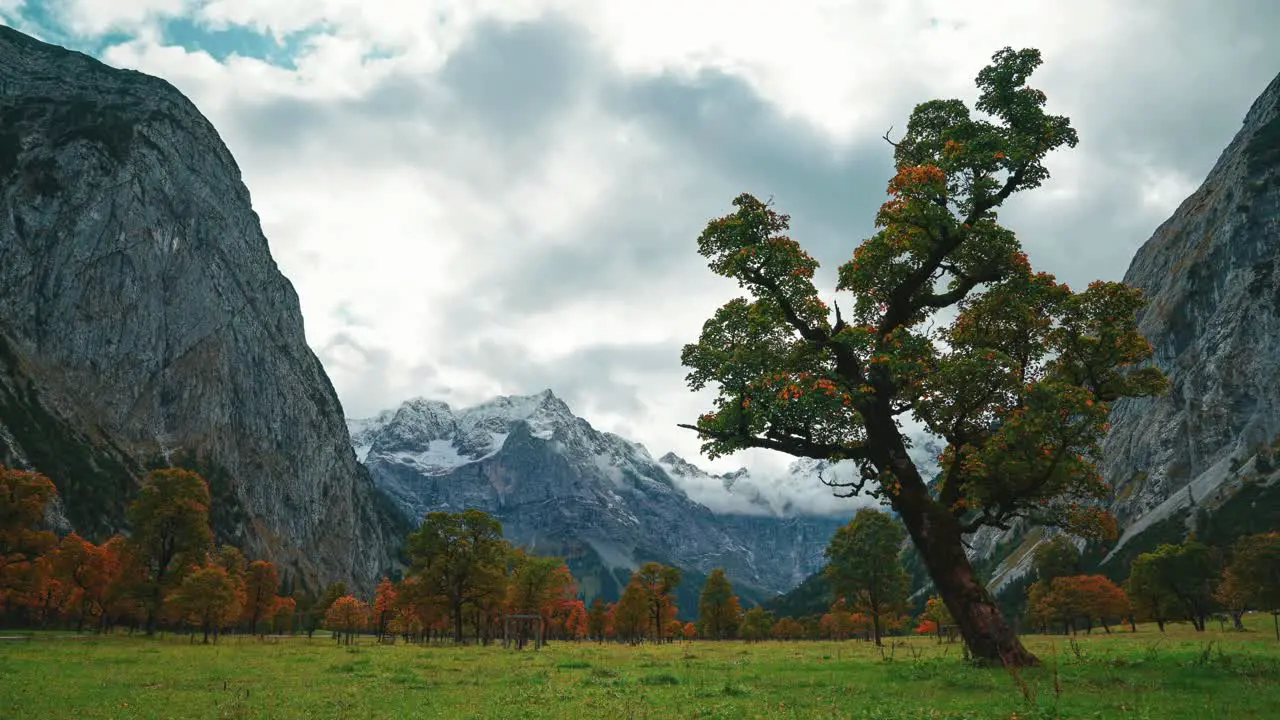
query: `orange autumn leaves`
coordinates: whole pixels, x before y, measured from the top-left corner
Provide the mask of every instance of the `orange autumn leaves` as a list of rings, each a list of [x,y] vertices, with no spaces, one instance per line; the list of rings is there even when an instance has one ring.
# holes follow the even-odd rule
[[[1131,614],[1131,603],[1126,592],[1105,576],[1099,575],[1072,575],[1039,581],[1032,585],[1028,592],[1028,611],[1033,622],[1044,625],[1056,622],[1073,631],[1077,628],[1077,624],[1083,622],[1085,629],[1091,629],[1095,621],[1101,624],[1106,631],[1110,633],[1110,623]]]
[[[0,468],[0,494],[4,499],[0,523],[0,612],[24,616],[30,624],[43,625],[57,621],[104,629],[119,623],[142,625],[148,620],[203,629],[206,637],[238,624],[256,632],[264,622],[281,623],[281,610],[292,612],[293,600],[276,597],[277,579],[274,565],[259,560],[247,566],[239,551],[225,546],[213,554],[208,542],[207,489],[198,475],[177,469],[149,473],[129,511],[136,529],[132,537],[114,536],[97,545],[73,532],[56,541],[52,533],[38,528],[57,491],[44,475]]]

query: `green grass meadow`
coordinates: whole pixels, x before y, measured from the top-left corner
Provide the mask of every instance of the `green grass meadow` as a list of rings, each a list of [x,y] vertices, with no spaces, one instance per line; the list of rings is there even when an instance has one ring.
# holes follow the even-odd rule
[[[505,651],[498,647],[378,645],[367,637],[353,647],[341,647],[324,635],[267,641],[233,636],[206,647],[173,635],[151,640],[120,634],[67,639],[63,633],[38,634],[28,642],[0,641],[0,718],[67,718],[864,718],[868,719],[1051,718],[1270,719],[1280,717],[1280,645],[1272,634],[1270,616],[1251,616],[1249,632],[1195,631],[1175,624],[1162,636],[1154,626],[1139,626],[1139,633],[1079,635],[1073,644],[1062,636],[1027,636],[1046,666],[1015,675],[1003,670],[971,667],[961,659],[959,644],[939,644],[932,638],[900,639],[883,653],[867,642],[698,642],[633,647],[613,644],[554,643],[541,650]]]

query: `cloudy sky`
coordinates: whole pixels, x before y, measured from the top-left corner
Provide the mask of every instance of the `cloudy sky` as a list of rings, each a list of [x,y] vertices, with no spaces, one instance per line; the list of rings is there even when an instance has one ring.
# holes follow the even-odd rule
[[[1270,0],[1041,0],[790,0],[48,0],[0,0],[0,22],[116,64],[164,77],[189,96],[211,119],[240,164],[275,256],[301,297],[308,339],[324,362],[350,416],[365,416],[419,394],[465,405],[496,394],[531,393],[549,387],[595,425],[644,442],[656,456],[669,449],[696,459],[697,440],[674,424],[693,420],[709,403],[685,389],[678,353],[710,313],[738,290],[708,272],[694,242],[707,220],[726,213],[739,191],[769,197],[793,217],[793,234],[825,264],[819,281],[832,288],[832,271],[869,232],[891,170],[890,147],[880,138],[891,125],[901,129],[914,103],[937,97],[975,98],[974,75],[1003,45],[1039,47],[1046,61],[1032,82],[1049,93],[1050,111],[1071,116],[1081,144],[1049,158],[1053,179],[1041,190],[1010,203],[1003,219],[1019,233],[1035,264],[1074,284],[1121,277],[1133,252],[1200,181],[1237,129],[1250,103],[1280,69],[1280,4]],[[781,466],[780,458],[752,454],[719,461],[716,468]]]

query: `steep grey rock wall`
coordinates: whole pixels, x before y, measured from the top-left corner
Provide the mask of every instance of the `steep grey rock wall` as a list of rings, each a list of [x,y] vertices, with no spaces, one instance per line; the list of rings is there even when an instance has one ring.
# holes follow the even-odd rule
[[[403,526],[390,515],[351,450],[341,407],[321,364],[306,344],[297,294],[275,264],[237,166],[215,130],[188,99],[162,79],[119,69],[0,27],[0,321],[24,367],[64,405],[82,432],[99,437],[135,476],[142,465],[182,460],[206,470],[215,494],[215,524],[219,535],[254,556],[273,558],[315,580],[350,579],[369,587],[389,564]],[[66,492],[70,516],[80,515],[89,496]],[[78,482],[60,468],[52,468],[60,485]],[[21,447],[13,427],[0,434]],[[14,446],[5,452],[15,457],[32,453]]]
[[[1239,131],[1202,184],[1136,253],[1124,281],[1145,291],[1149,304],[1140,317],[1140,329],[1155,347],[1155,361],[1170,377],[1170,391],[1160,398],[1119,401],[1113,411],[1112,428],[1103,445],[1103,472],[1118,488],[1114,507],[1130,538],[1173,509],[1170,504],[1212,502],[1233,473],[1232,457],[1244,462],[1260,452],[1267,454],[1280,436],[1280,79],[1278,75],[1251,107]]]

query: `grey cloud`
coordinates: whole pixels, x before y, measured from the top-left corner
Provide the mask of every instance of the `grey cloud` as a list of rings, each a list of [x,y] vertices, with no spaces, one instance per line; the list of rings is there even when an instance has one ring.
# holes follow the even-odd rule
[[[464,107],[490,117],[483,127],[498,148],[515,147],[527,133],[516,118],[527,117],[531,128],[554,121],[585,87],[599,90],[598,103],[611,115],[638,122],[665,150],[665,159],[699,180],[691,193],[665,193],[637,181],[633,196],[624,194],[581,223],[556,246],[492,259],[489,273],[447,310],[461,339],[469,328],[504,315],[545,311],[588,297],[645,298],[655,278],[675,275],[695,283],[708,274],[693,242],[708,219],[728,212],[731,198],[743,191],[774,198],[779,208],[793,216],[793,233],[828,269],[847,259],[856,243],[873,231],[872,221],[892,169],[889,149],[875,132],[839,148],[810,126],[784,116],[739,79],[710,70],[689,78],[668,74],[642,78],[599,74],[604,62],[572,26],[559,21],[481,29],[437,80]],[[1160,221],[1141,208],[1141,187],[1133,181],[1146,163],[1199,178],[1233,133],[1247,105],[1275,67],[1257,68],[1270,46],[1237,42],[1223,57],[1224,69],[1184,78],[1170,64],[1197,30],[1192,27],[1151,47],[1110,49],[1111,56],[1090,58],[1090,66],[1115,68],[1105,76],[1073,78],[1068,85],[1086,131],[1077,150],[1091,160],[1090,181],[1081,198],[1055,213],[1011,200],[1005,215],[1018,228],[1034,262],[1076,285],[1097,277],[1119,278],[1132,253]],[[622,413],[641,410],[643,390],[619,386],[613,369],[643,360],[645,353],[603,348],[581,352],[552,366],[528,364],[512,348],[483,347],[471,352],[477,367],[519,388],[552,387],[574,405],[605,404]],[[1217,40],[1243,35],[1247,15],[1226,13],[1205,21]],[[380,113],[388,110],[414,87],[388,85],[369,100]],[[677,348],[671,347],[653,367],[682,378]],[[1071,58],[1050,58],[1038,77],[1072,72]],[[435,105],[423,119],[442,125],[460,120]],[[546,67],[546,84],[529,82],[523,68]],[[463,297],[486,296],[486,305],[465,304]],[[647,168],[661,180],[662,166]],[[911,104],[902,103],[903,122]]]
[[[489,134],[513,139],[535,135],[554,122],[585,91],[593,67],[600,65],[600,56],[589,48],[587,36],[562,16],[553,16],[534,23],[502,24],[485,22],[449,57],[436,79],[451,90],[454,98],[467,115],[484,124]]]
[[[1280,69],[1280,47],[1273,41],[1280,26],[1280,5],[1270,0],[1246,0],[1212,4],[1191,0],[1177,0],[1166,4],[1149,25],[1136,28],[1130,44],[1098,48],[1089,62],[1099,73],[1078,84],[1077,94],[1089,111],[1080,142],[1113,153],[1136,153],[1156,164],[1182,172],[1199,182],[1238,129],[1250,104]],[[1045,73],[1063,74],[1071,72],[1072,58],[1046,59]],[[1051,69],[1051,61],[1061,65]]]
[[[601,56],[592,51],[588,36],[562,16],[549,16],[536,22],[511,24],[489,21],[481,23],[437,72],[427,75],[406,72],[392,73],[361,97],[321,104],[285,96],[246,106],[231,119],[240,135],[252,140],[255,153],[268,153],[284,163],[291,154],[307,151],[308,143],[317,138],[343,137],[341,145],[329,148],[354,166],[412,163],[446,172],[455,177],[491,183],[498,179],[482,169],[491,163],[474,163],[477,147],[488,151],[507,177],[516,177],[545,160],[546,138],[564,112],[574,106],[589,88]]]
[[[399,361],[386,349],[364,343],[346,331],[339,331],[316,349],[316,354],[331,375],[339,374],[355,380],[343,384],[341,397],[344,413],[349,417],[363,417],[370,416],[381,410],[397,406],[407,398],[406,388],[393,380],[393,373],[399,366]],[[439,397],[448,389],[445,381],[432,365],[419,365],[409,368],[411,394]],[[353,352],[360,360],[352,367],[344,356]]]
[[[691,172],[700,180],[692,193],[653,191],[643,181],[577,228],[575,241],[508,264],[491,282],[503,292],[505,305],[541,310],[588,294],[637,296],[646,293],[646,279],[672,274],[706,276],[705,262],[696,254],[695,239],[709,220],[732,211],[730,200],[743,191],[774,200],[780,210],[793,215],[793,232],[824,265],[836,265],[850,257],[857,241],[873,230],[870,219],[883,198],[884,185],[892,169],[889,147],[878,137],[841,150],[806,123],[785,118],[740,79],[709,70],[690,80],[668,74],[636,80],[614,75],[605,86],[604,105],[613,116],[639,121],[666,150],[665,161],[682,165],[676,174]],[[662,166],[644,169],[661,174]]]
[[[587,406],[603,411],[624,415],[642,414],[646,408],[645,389],[623,379],[627,374],[652,376],[669,372],[683,374],[679,365],[680,346],[670,343],[641,343],[625,346],[592,346],[548,362],[531,362],[521,347],[489,341],[468,342],[460,341],[456,347],[442,350],[441,358],[451,364],[468,367],[502,379],[512,393],[523,394],[549,387],[580,415]]]

